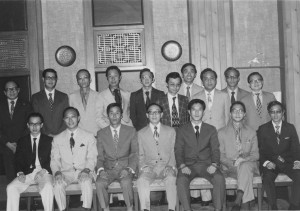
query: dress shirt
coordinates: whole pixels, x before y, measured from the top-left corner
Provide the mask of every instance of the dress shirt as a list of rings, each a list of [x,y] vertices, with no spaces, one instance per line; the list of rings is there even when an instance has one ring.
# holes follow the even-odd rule
[[[256,105],[257,101],[257,95],[255,94],[259,93],[259,97],[261,102],[261,105],[263,105],[262,92],[262,90],[258,91],[260,92],[252,92],[252,96],[254,101],[255,106],[258,106]]]
[[[215,89],[214,89],[210,92],[208,92],[205,88],[205,93],[207,103],[208,101],[208,93],[210,93],[211,101],[213,102],[211,102],[213,105],[214,93]]]
[[[40,170],[42,169],[41,166],[40,162],[38,158],[38,149],[40,137],[40,133],[37,137],[32,137],[34,136],[30,135],[31,139],[31,146],[33,150],[33,148],[34,140],[32,139],[36,138],[36,157],[35,164],[36,168],[34,169]]]
[[[14,101],[14,107],[16,107],[16,105],[18,98],[17,98],[13,100],[8,99],[8,101],[9,113],[11,113],[11,101]]]
[[[156,125],[158,134],[160,134],[161,123],[160,122]],[[154,133],[154,127],[156,126],[151,123],[149,123],[150,128],[152,132],[153,135]]]
[[[192,91],[194,83],[190,84],[192,85],[187,85],[186,83],[182,83],[182,85],[181,85],[183,88],[184,92],[184,96],[186,96],[187,92],[187,87],[190,87],[189,91],[190,93],[191,98],[192,96]]]
[[[152,86],[149,90],[147,90],[143,88],[142,87],[143,93],[144,104],[145,102],[146,104],[147,94],[146,96],[146,91],[150,92],[149,93],[149,99],[151,99],[152,90]]]
[[[76,130],[72,131],[71,132],[68,128],[67,131],[69,135],[69,138],[71,138],[71,134],[73,133],[73,138],[75,142],[74,145],[75,148],[76,142],[76,135],[78,127],[77,129],[76,127]]]
[[[197,129],[196,131],[195,126],[199,126],[199,134],[201,129],[202,124],[202,120],[199,125],[198,123],[197,125],[192,122],[191,121],[195,134],[197,131]]]
[[[121,124],[116,128],[115,128],[111,126],[110,125],[111,134],[112,132],[112,136],[113,138],[115,133],[114,130],[117,130],[118,140],[119,138],[120,131],[121,125]]]
[[[45,90],[48,101],[49,99],[49,93],[53,93],[52,94],[53,103],[54,101],[55,89],[54,89],[50,92],[46,89]]]
[[[229,96],[231,100],[232,92],[236,92],[234,94],[235,101],[237,101],[237,97],[238,87],[236,87],[233,91],[227,87],[227,91],[229,95]]]
[[[170,116],[172,117],[172,111],[173,101],[173,97],[176,97],[175,102],[176,107],[178,115],[178,119],[179,117],[179,107],[178,98],[178,94],[174,95],[176,96],[171,95],[168,91],[167,97],[168,97],[169,108],[170,112]]]

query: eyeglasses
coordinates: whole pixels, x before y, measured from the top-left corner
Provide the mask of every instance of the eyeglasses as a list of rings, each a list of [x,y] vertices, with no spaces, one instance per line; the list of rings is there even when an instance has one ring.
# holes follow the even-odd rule
[[[273,110],[268,112],[273,115],[276,114],[281,114],[282,112],[282,110]]]
[[[217,79],[215,77],[211,78],[207,78],[205,77],[204,76],[203,81],[215,81]]]
[[[18,90],[18,87],[14,87],[10,88],[5,88],[6,92],[11,91],[9,92],[14,92]]]
[[[251,79],[250,84],[258,83],[262,83],[263,80],[262,79],[258,79],[256,80],[252,80]]]
[[[56,76],[52,77],[47,76],[46,78],[45,76],[45,80],[56,80],[58,78],[54,77]]]
[[[162,112],[160,111],[153,111],[155,112],[149,111],[148,114],[151,115],[158,115]]]
[[[39,122],[37,123],[28,123],[28,124],[30,127],[39,126],[43,123]]]
[[[234,109],[233,108],[232,113],[237,114],[241,114],[245,113],[243,110],[239,109]]]

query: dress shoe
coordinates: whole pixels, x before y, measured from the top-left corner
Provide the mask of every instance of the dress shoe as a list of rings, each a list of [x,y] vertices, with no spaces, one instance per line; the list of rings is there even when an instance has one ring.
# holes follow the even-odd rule
[[[290,204],[288,209],[291,210],[299,210],[300,208],[300,207],[292,204]]]
[[[173,209],[169,209],[169,211],[175,211]]]
[[[272,205],[271,208],[271,210],[278,210],[278,209],[277,205]]]
[[[231,210],[232,211],[240,211],[241,207],[239,204],[234,204]]]
[[[209,200],[211,201],[203,201],[201,202],[201,206],[209,206],[209,204],[213,201]]]
[[[147,209],[143,209],[143,211],[150,211]]]

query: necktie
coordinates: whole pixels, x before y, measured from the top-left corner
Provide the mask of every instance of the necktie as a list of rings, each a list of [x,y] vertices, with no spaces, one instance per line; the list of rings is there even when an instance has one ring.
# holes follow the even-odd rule
[[[86,93],[82,93],[81,96],[84,109],[85,110],[86,110],[87,102],[87,98],[86,100],[87,94]]]
[[[275,130],[277,142],[279,145],[280,139],[280,134],[279,130],[280,126],[277,125],[276,127],[275,125],[276,131]]]
[[[71,133],[70,141],[70,145],[71,151],[74,146],[75,144],[75,141],[73,137],[74,133]]]
[[[158,140],[159,136],[159,134],[157,130],[157,126],[155,126],[154,129],[154,139],[157,140]]]
[[[231,103],[234,103],[235,101],[235,95],[234,97],[235,93],[236,92],[231,92]]]
[[[177,110],[175,102],[176,98],[177,97],[173,97],[172,113],[172,127],[179,127],[179,119]]]
[[[199,138],[199,134],[200,134],[199,130],[199,126],[197,126],[199,125],[195,126],[196,132],[195,134],[197,139]]]
[[[147,109],[150,103],[150,101],[149,94],[150,94],[149,91],[147,91],[145,92],[146,96],[146,104],[145,105]]]
[[[240,125],[233,123],[233,127],[235,132],[236,138],[235,136],[235,140],[237,151],[240,157],[241,154],[242,156],[243,151],[242,150],[242,146],[241,142],[240,137],[241,130]]]
[[[37,138],[33,138],[34,144],[33,142],[32,156],[31,164],[32,168],[35,168],[36,152],[36,142]]]
[[[209,110],[210,110],[212,106],[212,102],[211,93],[209,93],[207,94],[208,106]]]
[[[259,97],[260,93],[256,93],[257,98],[256,101],[256,109],[259,116],[261,116],[261,114],[262,106],[261,101]]]
[[[117,130],[114,130],[114,135],[113,139],[115,147],[115,150],[117,150],[118,142],[118,135]]]
[[[114,95],[116,103],[120,104],[121,105],[122,105],[122,101],[119,90],[117,89],[116,89],[112,92],[114,92]]]
[[[51,111],[53,111],[53,106],[54,102],[52,97],[52,93],[49,93],[49,102]]]
[[[187,96],[190,101],[190,86],[187,86],[186,98]]]
[[[11,109],[10,113],[10,117],[12,120],[15,106],[14,104],[16,103],[13,101],[9,102],[11,103],[11,105],[10,109],[11,107],[10,111]]]

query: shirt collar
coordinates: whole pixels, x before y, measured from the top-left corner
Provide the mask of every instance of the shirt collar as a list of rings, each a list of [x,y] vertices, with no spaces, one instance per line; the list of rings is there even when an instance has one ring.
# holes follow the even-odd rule
[[[78,130],[78,126],[76,129],[77,130],[71,131],[68,129],[67,130],[68,133],[71,137],[71,134],[72,132],[74,137]]]
[[[49,92],[45,87],[45,91],[48,98],[49,94],[50,93],[52,93],[52,98],[54,96],[55,90],[54,88],[51,92]]]
[[[200,131],[202,124],[202,120],[199,125],[198,123],[197,125],[192,122],[191,123],[195,132],[196,132],[195,126],[199,126],[199,131]]]
[[[160,131],[161,123],[160,122],[156,125],[157,129],[158,134]],[[151,129],[152,132],[154,132],[154,128],[155,126],[151,123],[149,123],[149,125]]]
[[[189,85],[187,85],[187,84],[183,82],[182,85],[185,90],[187,87],[191,87],[189,88],[192,89],[194,83],[193,83]]]
[[[148,90],[147,90],[143,88],[142,89],[144,94],[146,91],[149,91],[150,94],[152,91],[152,87]]]
[[[236,92],[234,93],[237,94],[238,88],[237,86],[234,90],[232,90],[227,87],[227,90],[230,95],[231,95],[232,92]]]
[[[280,126],[279,127],[279,131],[281,131],[282,123],[282,121],[277,125],[272,121],[272,124],[275,131],[276,131],[276,126]]]
[[[262,96],[262,90],[261,90],[257,92],[253,92],[252,90],[252,95],[255,96],[256,96],[257,93],[261,94],[259,95]]]
[[[30,134],[31,140],[32,145],[34,141],[32,140],[35,138],[36,138],[36,144],[38,145],[40,139],[41,133],[36,137],[34,137]]]
[[[171,95],[168,91],[167,95],[170,102],[170,100],[173,101],[173,97],[176,97],[177,101],[178,99],[178,92],[175,96]]]
[[[214,96],[215,88],[210,92],[209,92],[205,89],[205,94],[207,97],[208,93],[211,93],[210,94],[210,96],[213,97]]]
[[[8,103],[10,107],[11,103],[11,101],[14,101],[14,104],[15,106],[18,99],[17,97],[16,99],[12,100],[8,99]]]
[[[113,134],[114,134],[114,130],[117,130],[118,135],[120,132],[121,124],[116,128],[115,128],[110,125],[110,129],[112,133]]]

